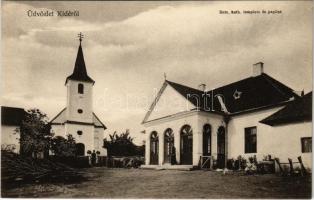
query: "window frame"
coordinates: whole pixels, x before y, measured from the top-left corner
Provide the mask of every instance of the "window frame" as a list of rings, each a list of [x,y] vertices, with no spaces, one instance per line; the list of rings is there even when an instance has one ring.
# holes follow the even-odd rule
[[[302,137],[300,138],[301,144],[301,153],[312,153],[312,137]],[[308,148],[307,146],[308,151],[304,151],[306,150],[304,141],[306,140],[311,140],[310,144],[311,144],[310,150],[309,148],[308,150],[309,146]]]
[[[248,127],[244,128],[244,153],[247,154],[253,153],[257,153],[257,126],[251,126],[253,127]],[[252,143],[252,139],[255,135],[255,147],[253,146],[254,144]],[[252,130],[254,130],[255,128],[255,134],[252,134]],[[247,142],[250,142],[250,144],[247,144]],[[248,132],[249,131],[251,132]],[[249,133],[251,134],[248,134]],[[250,138],[247,138],[248,137]]]

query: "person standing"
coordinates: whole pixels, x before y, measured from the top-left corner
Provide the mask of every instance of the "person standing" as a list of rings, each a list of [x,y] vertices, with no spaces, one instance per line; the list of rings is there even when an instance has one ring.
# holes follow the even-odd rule
[[[92,166],[95,166],[96,164],[96,153],[94,149],[91,155],[91,160]]]

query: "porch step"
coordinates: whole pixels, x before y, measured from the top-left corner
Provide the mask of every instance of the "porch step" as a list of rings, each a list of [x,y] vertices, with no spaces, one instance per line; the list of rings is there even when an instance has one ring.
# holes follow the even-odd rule
[[[164,170],[177,170],[186,171],[190,171],[196,168],[192,165],[171,165],[165,164],[167,165],[141,165],[142,170],[143,169],[147,169]]]

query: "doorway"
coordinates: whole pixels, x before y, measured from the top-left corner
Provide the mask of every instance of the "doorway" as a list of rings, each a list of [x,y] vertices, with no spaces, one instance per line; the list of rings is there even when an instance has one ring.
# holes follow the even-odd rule
[[[225,169],[225,128],[223,127],[219,127],[217,134],[217,168],[223,169],[224,167]]]
[[[174,141],[174,137],[173,130],[169,128],[167,129],[166,129],[164,137],[164,163],[175,164],[175,154]]]
[[[180,154],[181,164],[184,165],[192,165],[193,145],[193,134],[191,126],[187,125],[184,125],[181,130],[180,133],[181,138],[180,145],[181,149]]]
[[[157,165],[158,163],[159,152],[158,151],[159,142],[158,135],[156,131],[154,131],[151,133],[150,142],[151,147],[150,150],[150,164],[153,165]]]

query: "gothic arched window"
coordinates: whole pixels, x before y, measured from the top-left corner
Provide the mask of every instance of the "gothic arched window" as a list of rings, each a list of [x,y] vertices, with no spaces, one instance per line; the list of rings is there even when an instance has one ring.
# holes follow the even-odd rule
[[[84,85],[80,83],[78,85],[78,92],[79,94],[83,94],[84,92]]]

